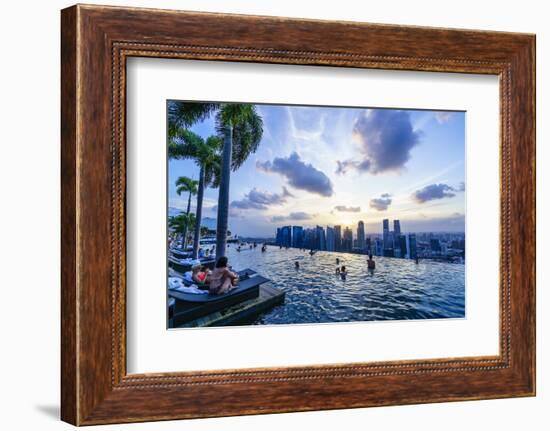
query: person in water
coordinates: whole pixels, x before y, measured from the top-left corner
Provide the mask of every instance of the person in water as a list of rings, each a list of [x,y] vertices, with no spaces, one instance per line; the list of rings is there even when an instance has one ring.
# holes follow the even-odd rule
[[[340,267],[336,267],[335,272],[336,275],[339,275],[340,273]]]
[[[346,266],[343,265],[340,269],[339,273],[342,280],[346,280],[347,273]]]
[[[295,264],[295,269],[300,269],[300,265],[298,261],[296,261]]]
[[[222,294],[227,292],[234,288],[238,282],[238,275],[228,269],[228,261],[227,257],[223,256],[217,260],[214,270],[208,274],[207,281],[209,285],[209,293],[214,294]]]
[[[198,285],[204,285],[209,272],[209,270],[203,267],[200,266],[202,265],[197,264],[192,267],[192,281]]]
[[[339,265],[340,263],[340,259],[338,258],[336,258],[336,264]]]
[[[368,269],[372,270],[375,269],[375,260],[374,262],[372,254],[369,254],[369,257],[367,262],[368,264]]]

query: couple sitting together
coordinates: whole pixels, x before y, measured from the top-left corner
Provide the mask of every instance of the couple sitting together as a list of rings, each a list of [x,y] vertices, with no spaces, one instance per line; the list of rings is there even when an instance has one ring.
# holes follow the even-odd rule
[[[233,289],[238,284],[239,276],[228,269],[228,259],[224,255],[217,260],[214,270],[204,269],[198,264],[192,267],[192,272],[191,277],[193,282],[197,284],[199,287],[208,288],[210,294],[223,294]]]

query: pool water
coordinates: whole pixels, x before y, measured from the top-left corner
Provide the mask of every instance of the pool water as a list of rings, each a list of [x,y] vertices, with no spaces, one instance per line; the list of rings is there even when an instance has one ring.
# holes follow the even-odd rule
[[[392,258],[375,257],[376,269],[372,271],[367,270],[366,256],[334,252],[319,251],[311,257],[307,251],[269,246],[263,254],[260,246],[254,249],[243,247],[239,253],[232,244],[226,253],[230,264],[236,270],[250,268],[270,279],[272,285],[286,292],[285,302],[258,317],[252,324],[280,324],[315,323],[447,318],[463,318],[465,314],[465,265],[422,260],[417,265],[413,260]],[[335,274],[336,258],[340,258],[340,266],[345,265],[348,273],[345,280]],[[294,268],[297,260],[300,264],[300,269]]]

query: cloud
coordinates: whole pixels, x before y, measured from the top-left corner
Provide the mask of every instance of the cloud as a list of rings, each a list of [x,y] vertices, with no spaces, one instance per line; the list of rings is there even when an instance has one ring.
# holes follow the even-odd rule
[[[290,221],[296,221],[311,220],[315,215],[316,214],[311,214],[304,212],[292,212],[287,216],[283,216],[279,215],[277,216],[273,216],[270,221],[276,222],[280,222],[289,220]]]
[[[463,213],[456,212],[451,214],[445,215],[438,217],[428,217],[420,215],[420,218],[408,219],[401,219],[401,225],[407,232],[465,232],[465,217]]]
[[[281,194],[271,193],[254,188],[247,193],[243,199],[234,201],[231,202],[231,208],[244,209],[253,209],[264,210],[273,205],[281,205],[287,202],[288,197],[294,197],[284,186]]]
[[[465,190],[465,182],[463,182],[465,181],[461,182],[457,188],[457,191],[462,192],[466,191]]]
[[[334,192],[332,183],[328,176],[308,163],[304,163],[295,151],[287,158],[276,157],[273,161],[257,162],[256,166],[259,170],[270,173],[276,173],[286,178],[288,184],[297,189],[303,190],[323,196],[328,197],[332,196]]]
[[[240,211],[236,208],[230,206],[229,211],[229,216],[233,218],[242,218],[243,216]],[[218,205],[215,205],[210,207],[205,208],[205,210],[209,210],[216,215],[217,218]]]
[[[291,212],[289,216],[290,219],[293,220],[309,220],[313,218],[315,216],[313,215],[308,213],[302,212]]]
[[[335,210],[341,212],[360,212],[362,208],[358,207],[350,207],[342,205],[341,205],[333,207]]]
[[[372,208],[378,211],[384,211],[388,209],[392,202],[391,195],[387,193],[383,193],[379,198],[374,198],[370,200],[369,204],[370,208]]]
[[[359,142],[361,155],[358,160],[354,159],[350,160],[338,161],[336,173],[343,174],[352,169],[361,172],[369,172],[373,174],[400,171],[410,158],[410,150],[420,142],[420,133],[413,130],[409,114],[404,111],[384,109],[374,109],[357,118],[352,132]]]
[[[463,190],[452,188],[454,187],[442,183],[437,184],[432,184],[414,192],[412,197],[416,202],[420,203],[424,203],[432,200],[455,197],[457,191],[461,191]]]
[[[439,111],[434,114],[436,119],[439,124],[443,124],[448,122],[452,117],[454,114],[454,112],[444,111]]]

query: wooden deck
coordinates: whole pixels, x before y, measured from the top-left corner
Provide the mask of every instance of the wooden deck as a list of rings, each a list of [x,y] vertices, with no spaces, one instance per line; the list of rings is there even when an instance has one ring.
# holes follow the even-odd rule
[[[285,292],[277,288],[270,286],[269,283],[262,285],[259,289],[259,293],[258,297],[244,301],[222,310],[218,311],[212,313],[183,324],[176,327],[183,328],[191,328],[234,325],[251,320],[260,314],[284,302]]]

